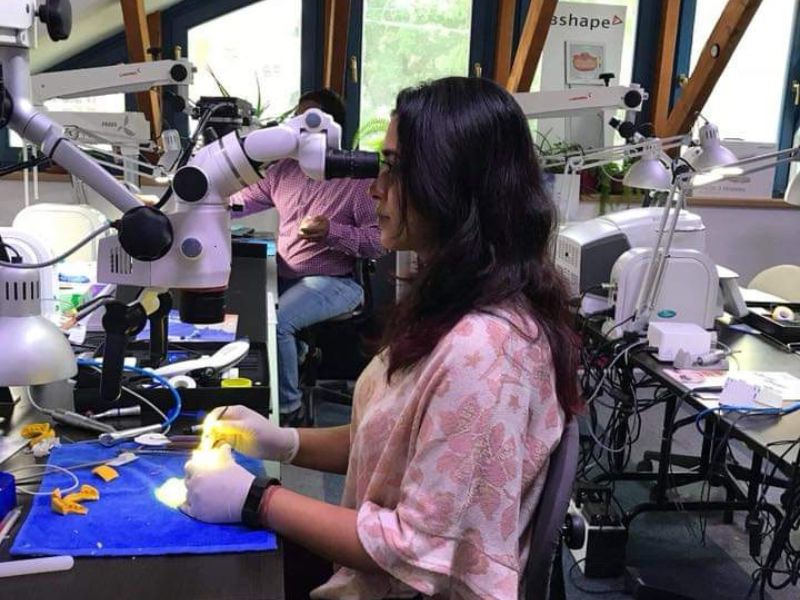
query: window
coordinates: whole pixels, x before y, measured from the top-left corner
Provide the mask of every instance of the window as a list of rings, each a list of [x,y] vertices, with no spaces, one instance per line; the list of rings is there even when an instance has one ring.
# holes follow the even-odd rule
[[[295,0],[263,0],[188,29],[188,56],[198,69],[190,90],[190,97],[230,95],[246,100],[252,104],[261,119],[274,118],[293,108],[299,98],[301,81],[301,37],[302,3]]]
[[[425,80],[434,79],[449,75],[466,75],[469,71],[470,35],[472,12],[472,0],[364,0],[361,103],[361,129],[368,128],[370,120],[388,119],[397,94],[402,89]]]
[[[784,95],[788,61],[791,47],[795,4],[784,0],[764,0],[749,25],[702,111],[703,115],[718,126],[722,137],[742,139],[755,142],[777,143],[782,112],[782,99]],[[691,51],[691,69],[695,67],[706,42],[725,5],[727,0],[703,0],[697,3]]]

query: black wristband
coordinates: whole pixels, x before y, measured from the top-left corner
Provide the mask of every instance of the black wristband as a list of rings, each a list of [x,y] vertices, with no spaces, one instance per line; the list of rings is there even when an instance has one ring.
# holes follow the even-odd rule
[[[241,521],[246,525],[253,528],[260,528],[259,515],[259,511],[261,500],[266,490],[273,485],[281,485],[280,480],[274,478],[270,479],[262,477],[256,477],[252,482],[243,506],[241,516]]]

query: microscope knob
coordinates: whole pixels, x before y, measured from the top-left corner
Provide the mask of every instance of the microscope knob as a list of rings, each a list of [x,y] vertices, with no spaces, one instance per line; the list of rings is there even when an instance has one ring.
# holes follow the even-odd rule
[[[170,75],[173,80],[177,82],[183,82],[188,78],[189,74],[188,69],[184,65],[180,64],[175,64],[170,70]]]
[[[47,25],[48,34],[53,41],[58,41],[65,40],[69,37],[72,27],[72,15],[71,6],[69,0],[48,0],[45,4],[39,7],[38,14],[40,20]]]
[[[641,105],[643,100],[641,92],[634,90],[629,90],[624,96],[624,103],[628,108],[633,109],[637,108]]]
[[[148,206],[140,206],[126,212],[118,222],[118,240],[125,251],[135,259],[143,261],[153,261],[167,254],[173,244],[173,231],[171,223],[167,217],[158,210]]]

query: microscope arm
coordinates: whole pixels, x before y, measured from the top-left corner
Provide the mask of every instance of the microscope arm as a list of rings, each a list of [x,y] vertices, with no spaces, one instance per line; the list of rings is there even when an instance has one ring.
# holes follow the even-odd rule
[[[44,154],[84,182],[124,213],[117,227],[120,232],[120,241],[130,255],[141,260],[154,260],[164,255],[172,244],[172,230],[168,219],[161,212],[145,206],[111,175],[64,136],[63,128],[34,106],[31,101],[28,48],[0,45],[0,66],[2,70],[2,94],[0,98],[8,126],[22,137],[40,146]]]

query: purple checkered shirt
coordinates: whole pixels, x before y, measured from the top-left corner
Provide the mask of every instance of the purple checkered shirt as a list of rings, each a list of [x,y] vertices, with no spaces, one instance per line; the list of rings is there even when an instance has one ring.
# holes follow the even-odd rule
[[[286,159],[273,164],[260,181],[231,196],[231,203],[242,204],[244,211],[232,214],[239,217],[275,207],[279,214],[278,255],[278,273],[281,277],[296,278],[313,275],[343,276],[353,273],[355,257],[375,258],[383,254],[375,204],[368,191],[371,180],[339,179],[316,181],[307,177],[294,160]],[[324,241],[305,240],[299,237],[299,226],[304,217],[326,216],[330,223],[330,232]]]

